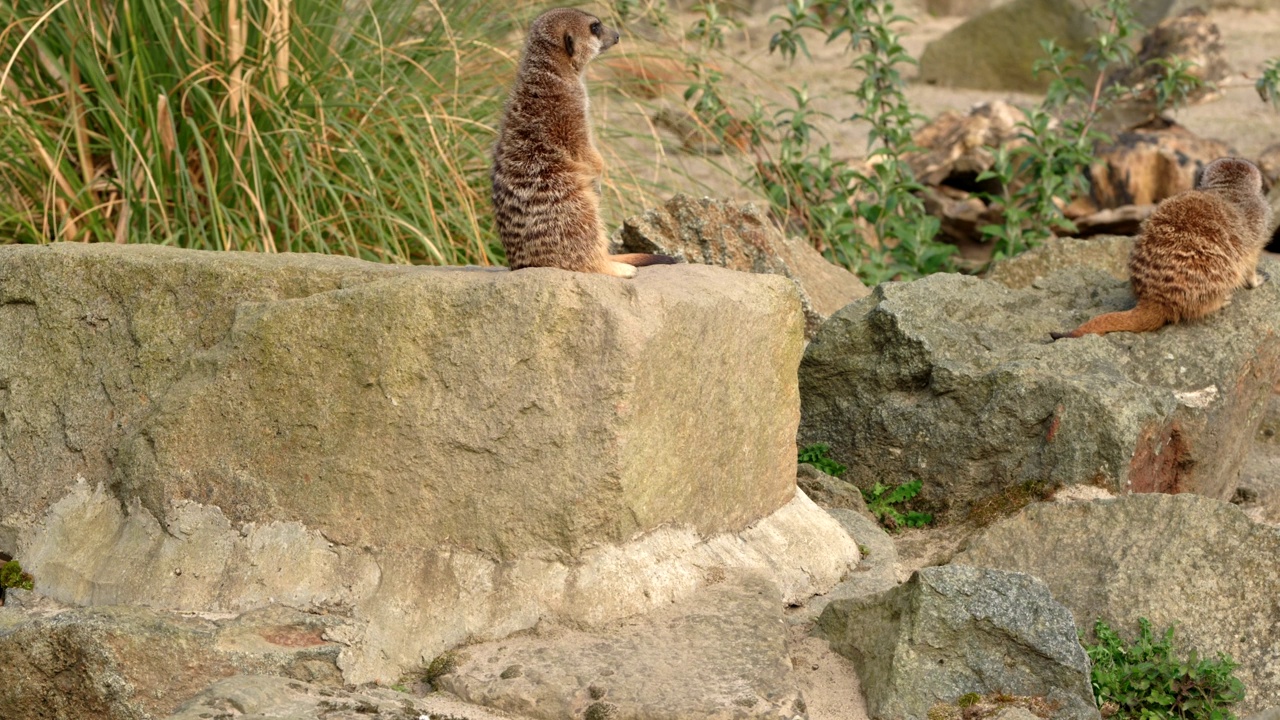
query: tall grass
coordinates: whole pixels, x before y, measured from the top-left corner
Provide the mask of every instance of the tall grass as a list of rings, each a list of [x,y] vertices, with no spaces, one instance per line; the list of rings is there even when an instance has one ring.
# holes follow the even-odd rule
[[[167,243],[192,248],[330,252],[386,261],[448,264],[501,262],[488,205],[489,154],[514,54],[490,41],[515,27],[486,3],[434,0],[422,5],[404,0],[65,0],[9,0],[0,11],[0,242],[90,241]]]

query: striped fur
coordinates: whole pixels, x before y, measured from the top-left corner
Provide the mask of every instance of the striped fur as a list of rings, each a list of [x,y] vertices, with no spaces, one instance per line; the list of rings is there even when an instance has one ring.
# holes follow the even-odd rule
[[[636,265],[672,261],[662,256],[642,255],[612,258],[608,254],[608,240],[601,217],[597,185],[605,164],[593,141],[584,75],[587,63],[619,41],[619,32],[603,25],[598,18],[581,10],[562,8],[544,12],[531,25],[515,83],[510,92],[494,156],[492,171],[492,195],[499,235],[512,270],[530,267],[556,267],[568,270],[634,277]]]
[[[1165,199],[1145,223],[1130,258],[1129,265],[1132,288],[1138,302],[1134,310],[1099,315],[1067,334],[1054,334],[1055,338],[1120,331],[1139,332],[1155,330],[1168,323],[1198,319],[1214,313],[1229,303],[1232,293],[1239,287],[1254,288],[1265,280],[1257,271],[1259,256],[1266,243],[1271,211],[1262,191],[1262,177],[1257,167],[1245,159],[1219,158],[1205,167],[1197,188]]]

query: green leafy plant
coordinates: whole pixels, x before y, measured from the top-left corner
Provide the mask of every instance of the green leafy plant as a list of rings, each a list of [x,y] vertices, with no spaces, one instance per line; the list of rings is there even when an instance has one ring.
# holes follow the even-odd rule
[[[1201,658],[1192,650],[1185,659],[1175,655],[1174,640],[1175,629],[1172,625],[1157,639],[1148,620],[1140,617],[1138,636],[1128,644],[1103,620],[1099,619],[1095,625],[1097,644],[1084,646],[1092,665],[1091,678],[1098,705],[1114,712],[1114,718],[1145,720],[1231,720],[1235,717],[1229,707],[1245,698],[1245,690],[1240,680],[1233,675],[1237,665],[1227,654],[1219,653],[1215,659]]]
[[[1001,192],[987,198],[1003,210],[1003,222],[980,227],[981,234],[996,243],[994,258],[1009,257],[1039,244],[1056,230],[1075,231],[1075,226],[1060,209],[1089,188],[1086,172],[1093,160],[1094,147],[1111,139],[1094,127],[1100,112],[1130,91],[1120,84],[1104,82],[1110,70],[1131,64],[1134,54],[1128,41],[1138,29],[1127,0],[1108,0],[1090,7],[1088,13],[1102,30],[1090,39],[1084,57],[1078,59],[1051,39],[1040,41],[1046,56],[1034,65],[1036,74],[1048,73],[1052,79],[1041,105],[1024,109],[1027,118],[1019,124],[1022,145],[1014,149],[997,147],[992,169],[979,175],[976,181],[996,180]],[[1091,87],[1082,79],[1092,74],[1095,78]]]
[[[19,562],[15,560],[11,560],[0,566],[0,589],[11,588],[30,590],[34,590],[34,579],[31,574],[23,571]]]
[[[1280,58],[1275,58],[1265,62],[1260,76],[1255,85],[1258,93],[1264,102],[1271,104],[1274,109],[1280,111]]]
[[[848,470],[845,466],[829,456],[830,446],[824,443],[817,443],[805,447],[799,451],[798,462],[809,464],[830,476],[839,477]]]
[[[461,659],[455,651],[450,651],[442,654],[433,659],[423,671],[421,678],[422,682],[433,689],[437,689],[435,683],[442,677],[456,671],[460,663]]]
[[[903,527],[922,527],[932,522],[934,518],[931,514],[898,507],[918,495],[922,487],[920,479],[896,485],[877,482],[870,488],[861,489],[869,510],[889,529],[897,529]]]
[[[788,3],[786,14],[773,17],[784,26],[772,37],[769,48],[793,63],[798,52],[809,56],[805,32],[825,31],[827,43],[844,39],[853,58],[851,66],[860,81],[850,92],[861,108],[846,120],[869,124],[869,152],[865,169],[835,158],[829,143],[816,145],[810,120],[816,116],[805,91],[792,89],[794,107],[776,112],[773,127],[781,134],[776,156],[762,156],[757,164],[756,182],[770,199],[774,214],[785,223],[794,224],[830,259],[849,268],[871,283],[892,279],[909,279],[951,268],[955,247],[935,240],[940,221],[925,213],[920,189],[903,157],[913,149],[911,133],[921,116],[913,112],[905,96],[901,67],[916,63],[901,44],[894,27],[910,20],[896,13],[892,0],[814,0]]]

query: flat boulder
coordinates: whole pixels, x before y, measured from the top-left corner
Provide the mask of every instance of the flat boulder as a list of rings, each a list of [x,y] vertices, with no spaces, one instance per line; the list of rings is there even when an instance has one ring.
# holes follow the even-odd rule
[[[866,488],[879,481],[919,479],[924,484],[917,500],[947,520],[962,519],[978,506],[999,506],[1002,498],[1040,494],[1069,484],[1094,484],[1119,492],[1194,492],[1226,500],[1235,492],[1240,468],[1280,371],[1280,282],[1237,293],[1231,306],[1202,322],[1173,325],[1148,334],[1121,333],[1048,343],[1048,332],[1072,328],[1098,313],[1130,307],[1134,301],[1127,283],[1095,269],[1075,267],[1032,280],[1031,287],[1017,289],[971,277],[941,274],[906,283],[886,283],[832,317],[809,345],[800,371],[802,406],[799,444],[828,443],[833,457],[850,468],[844,478]],[[1280,267],[1264,260],[1263,270],[1280,278]]]
[[[1089,662],[1077,638],[1071,612],[1053,599],[1046,584],[1031,575],[956,565],[919,569],[905,584],[875,596],[830,602],[819,618],[817,630],[830,640],[832,647],[857,665],[870,716],[876,720],[927,720],[935,706],[953,704],[963,695],[1000,693],[1041,698],[1056,707],[1053,718],[1089,720],[1099,719],[1089,679]]]
[[[928,43],[919,59],[919,77],[921,81],[948,87],[1029,92],[1044,92],[1050,80],[1045,73],[1037,77],[1032,71],[1034,63],[1045,56],[1040,39],[1055,39],[1060,46],[1079,54],[1094,31],[1093,23],[1083,12],[1081,4],[1075,0],[1012,0],[969,19],[940,38]]]
[[[69,245],[0,247],[0,551],[21,561],[41,593],[73,606],[138,605],[173,611],[238,614],[275,603],[340,617],[338,664],[346,682],[387,681],[462,642],[500,638],[548,619],[589,625],[646,612],[697,590],[713,568],[766,571],[791,603],[832,587],[857,560],[857,547],[832,519],[796,490],[795,432],[799,411],[796,371],[803,343],[803,321],[793,281],[702,266],[643,268],[635,281],[549,269],[399,268],[336,258],[196,252],[154,246]]]
[[[760,574],[730,574],[670,608],[592,632],[560,627],[543,627],[534,633],[459,649],[452,671],[436,680],[436,685],[468,701],[543,720],[579,717],[660,720],[675,718],[737,719],[760,718],[787,720],[804,714],[804,704],[791,668],[780,589]]]
[[[340,646],[324,637],[341,619],[305,613],[277,606],[266,607],[234,618],[218,620],[121,606],[30,612],[6,606],[0,609],[0,667],[4,667],[4,682],[0,684],[0,718],[91,717],[101,720],[130,720],[167,715],[210,683],[242,673],[267,674],[329,688],[341,688],[342,676],[337,664]]]
[[[1232,504],[1188,494],[1172,496],[1155,494],[1083,502],[1035,504],[975,535],[954,562],[1032,574],[1044,581],[1058,600],[1070,609],[1081,631],[1092,632],[1095,621],[1101,618],[1126,637],[1136,635],[1139,618],[1147,618],[1158,632],[1176,623],[1176,642],[1206,658],[1227,652],[1240,666],[1236,672],[1246,687],[1246,698],[1233,710],[1243,716],[1267,708],[1280,694],[1280,605],[1280,577],[1275,573],[1280,552],[1280,529],[1254,522]]]

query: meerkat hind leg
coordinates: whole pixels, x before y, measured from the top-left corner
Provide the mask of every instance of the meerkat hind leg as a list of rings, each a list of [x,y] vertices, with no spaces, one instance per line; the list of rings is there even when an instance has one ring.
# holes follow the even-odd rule
[[[637,273],[637,267],[624,263],[608,261],[603,272],[610,275],[623,278],[634,278]]]

